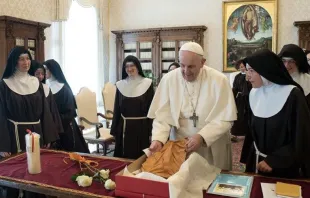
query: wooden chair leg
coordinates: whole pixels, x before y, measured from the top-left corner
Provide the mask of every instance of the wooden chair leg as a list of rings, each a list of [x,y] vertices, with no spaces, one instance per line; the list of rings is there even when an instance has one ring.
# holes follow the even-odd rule
[[[99,153],[99,144],[96,144],[97,148],[97,153]]]
[[[107,155],[108,145],[105,141],[104,146],[104,155],[106,156]]]

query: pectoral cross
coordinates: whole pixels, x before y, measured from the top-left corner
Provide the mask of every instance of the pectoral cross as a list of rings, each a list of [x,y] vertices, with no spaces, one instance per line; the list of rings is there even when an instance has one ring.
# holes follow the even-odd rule
[[[199,117],[197,116],[195,112],[194,112],[192,116],[191,115],[190,120],[193,120],[193,124],[195,128],[196,126],[196,122],[197,122]]]

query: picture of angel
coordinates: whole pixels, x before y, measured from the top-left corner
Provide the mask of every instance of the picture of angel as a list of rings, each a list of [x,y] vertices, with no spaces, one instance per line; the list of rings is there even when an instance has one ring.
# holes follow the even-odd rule
[[[224,23],[224,71],[235,71],[234,65],[237,61],[250,55],[256,51],[262,49],[269,49],[275,52],[276,40],[275,34],[276,26],[276,16],[275,18],[276,10],[275,6],[272,13],[270,13],[270,6],[268,10],[264,6],[266,4],[259,4],[263,1],[255,1],[248,3],[242,3],[242,1],[234,2],[228,1],[230,2],[224,2],[223,18],[227,20]],[[230,11],[229,14],[225,13],[228,9]],[[274,0],[275,1],[274,6],[278,2]],[[229,9],[230,4],[233,6]],[[235,6],[239,4],[241,6]]]

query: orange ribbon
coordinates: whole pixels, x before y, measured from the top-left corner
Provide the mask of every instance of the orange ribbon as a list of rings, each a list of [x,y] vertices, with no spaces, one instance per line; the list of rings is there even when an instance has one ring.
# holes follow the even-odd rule
[[[95,161],[91,160],[88,160],[83,157],[80,155],[76,153],[69,153],[69,157],[66,157],[63,159],[64,163],[69,164],[64,160],[69,158],[70,160],[79,162],[81,171],[83,168],[82,169],[81,165],[85,165],[87,169],[93,168],[93,169],[99,165],[99,163]]]

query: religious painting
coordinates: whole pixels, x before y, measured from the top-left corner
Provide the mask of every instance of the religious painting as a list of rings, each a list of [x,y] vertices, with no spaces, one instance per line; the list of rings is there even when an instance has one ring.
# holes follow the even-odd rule
[[[244,58],[261,49],[269,49],[276,52],[277,38],[277,0],[260,0],[254,1],[235,0],[231,1],[227,1],[223,2],[223,51],[224,51],[223,60],[224,65],[223,72],[232,72],[236,71],[234,66],[237,61]]]

